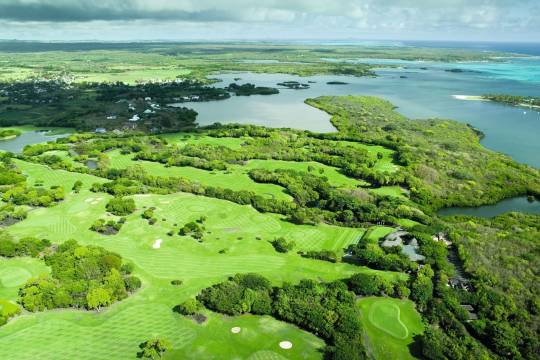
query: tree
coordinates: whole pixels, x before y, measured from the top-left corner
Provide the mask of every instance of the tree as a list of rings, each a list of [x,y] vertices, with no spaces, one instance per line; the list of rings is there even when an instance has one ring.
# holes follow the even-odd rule
[[[433,295],[433,285],[432,281],[429,277],[419,274],[411,286],[411,297],[419,306],[421,310],[425,309],[427,304],[431,299]]]
[[[106,289],[102,288],[94,288],[89,291],[86,297],[89,309],[96,309],[99,313],[101,307],[111,305],[112,301],[110,292]]]
[[[75,193],[79,193],[79,192],[81,189],[83,185],[82,181],[78,180],[77,180],[74,184],[72,188],[72,189],[74,192]]]
[[[162,359],[165,352],[171,350],[172,347],[169,341],[165,339],[156,338],[144,342],[139,345],[139,348],[142,350],[136,355],[140,358],[153,359]]]

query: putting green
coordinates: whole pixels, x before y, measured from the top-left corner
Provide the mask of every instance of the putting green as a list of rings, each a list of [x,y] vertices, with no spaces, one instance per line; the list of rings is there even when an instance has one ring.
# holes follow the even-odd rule
[[[29,258],[11,258],[13,259],[0,258],[0,299],[6,299],[12,301],[16,300],[19,287],[25,284],[28,279],[47,273],[51,270],[41,260]]]
[[[416,310],[413,302],[409,300],[405,300],[382,297],[368,297],[360,299],[358,303],[361,311],[363,323],[366,330],[367,337],[365,343],[368,352],[376,359],[391,359],[402,360],[414,359],[409,350],[409,346],[413,341],[414,336],[423,333],[424,327],[420,315]]]
[[[287,358],[273,351],[265,350],[261,351],[259,351],[251,355],[247,360],[287,360]]]
[[[398,339],[406,339],[409,333],[407,328],[400,319],[400,309],[396,304],[381,301],[373,304],[369,313],[369,319],[372,324],[383,331]]]
[[[26,281],[32,277],[32,274],[27,270],[23,268],[19,267],[12,267],[8,268],[0,268],[0,284],[6,287],[13,287],[23,285]]]

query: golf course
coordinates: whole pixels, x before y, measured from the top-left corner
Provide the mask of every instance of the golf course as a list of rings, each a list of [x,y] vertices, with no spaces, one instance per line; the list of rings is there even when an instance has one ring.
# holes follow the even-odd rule
[[[427,119],[410,118],[401,107],[414,103],[381,91],[390,82],[399,91],[418,75],[454,80],[464,76],[479,77],[481,72],[450,70],[439,61],[487,61],[499,53],[419,48],[362,48],[347,45],[197,44],[142,43],[138,44],[40,44],[44,52],[25,51],[27,43],[0,43],[0,63],[0,154],[0,359],[101,360],[148,359],[283,360],[534,359],[538,353],[539,293],[537,268],[540,231],[538,215],[516,211],[494,217],[461,216],[460,209],[477,208],[516,199],[534,209],[540,198],[540,171],[484,146],[484,133],[473,125],[432,115]],[[419,59],[437,67],[410,68]],[[386,54],[400,63],[377,62]],[[488,102],[471,102],[471,106],[490,106]],[[371,59],[366,65],[354,59]]]

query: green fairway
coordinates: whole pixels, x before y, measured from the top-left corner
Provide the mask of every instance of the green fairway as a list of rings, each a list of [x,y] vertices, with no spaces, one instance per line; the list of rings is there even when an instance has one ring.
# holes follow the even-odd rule
[[[118,151],[114,151],[107,153],[111,160],[111,167],[124,168],[138,164],[142,165],[149,174],[161,176],[184,177],[190,180],[198,182],[204,185],[228,188],[234,190],[250,190],[266,197],[273,197],[279,199],[291,200],[291,197],[285,193],[283,188],[277,185],[269,184],[260,184],[253,181],[247,174],[248,170],[241,166],[230,166],[230,170],[226,171],[210,171],[189,167],[178,167],[174,166],[168,167],[160,163],[140,160],[136,161],[132,160],[132,155],[123,155]]]
[[[390,279],[407,278],[405,274],[379,271],[343,263],[334,263],[303,258],[295,253],[299,250],[339,250],[358,240],[364,233],[364,229],[339,227],[321,224],[317,226],[297,225],[284,221],[280,215],[259,213],[249,206],[241,206],[231,202],[183,193],[167,195],[134,195],[137,211],[128,218],[118,235],[101,235],[88,229],[96,219],[107,218],[105,206],[111,195],[90,192],[88,188],[92,183],[105,180],[93,176],[49,169],[45,166],[16,161],[31,183],[40,180],[47,186],[58,183],[68,189],[65,200],[50,208],[38,208],[30,211],[27,219],[9,227],[15,237],[31,236],[45,237],[59,243],[73,238],[84,244],[94,244],[118,253],[127,261],[135,264],[135,273],[143,280],[143,288],[127,299],[99,313],[73,310],[52,311],[18,316],[0,329],[0,358],[7,358],[16,351],[18,359],[88,359],[99,358],[118,359],[135,358],[138,344],[153,336],[167,337],[176,349],[167,356],[173,359],[227,358],[250,359],[319,359],[323,355],[316,350],[324,345],[322,340],[291,325],[266,317],[249,316],[227,317],[207,312],[208,321],[200,325],[190,319],[171,312],[175,305],[199,293],[201,289],[221,281],[236,273],[257,272],[269,278],[273,283],[296,282],[306,278],[328,280],[343,278],[358,272],[377,272]],[[17,259],[0,262],[2,280],[18,287],[31,276],[48,270],[40,260]],[[206,216],[206,231],[201,243],[190,237],[177,235],[178,229],[186,223],[202,216]],[[278,254],[269,242],[280,235],[296,242],[295,250],[288,254]],[[150,225],[141,216],[143,209],[155,207],[156,224]],[[16,300],[17,287],[0,290],[0,298]],[[80,194],[68,193],[75,180],[81,180],[84,184]],[[280,341],[292,341],[293,349],[285,350],[278,346]],[[239,334],[232,334],[230,328],[236,326],[243,328]],[[184,280],[180,287],[169,284],[174,279]],[[159,248],[152,247],[158,239],[162,240]],[[173,229],[174,236],[166,235]],[[30,341],[33,347],[24,347]]]
[[[423,333],[423,324],[420,316],[411,301],[391,298],[369,297],[359,300],[359,306],[362,313],[362,318],[369,340],[367,343],[368,351],[377,359],[414,359],[408,347],[413,341],[413,336]]]
[[[169,143],[181,145],[194,144],[205,144],[226,146],[226,147],[237,150],[241,149],[242,145],[248,137],[244,138],[239,138],[223,137],[217,138],[204,135],[183,133],[172,133],[168,134],[164,134],[160,136],[168,141]]]
[[[64,171],[65,170],[54,170],[44,165],[31,163],[18,160],[13,160],[27,177],[31,184],[37,181],[42,182],[45,187],[57,185],[63,186],[67,193],[78,179],[83,183],[85,188],[89,187],[94,183],[104,182],[106,180],[95,176]]]
[[[176,297],[173,292],[155,292],[155,289],[145,289],[131,299],[119,304],[100,314],[82,311],[47,312],[20,316],[0,329],[0,358],[9,360],[16,350],[17,359],[123,359],[135,359],[139,343],[154,336],[165,337],[171,341],[174,351],[166,358],[173,359],[200,359],[243,358],[256,357],[258,353],[282,353],[286,358],[303,359],[320,359],[321,355],[316,351],[325,344],[313,335],[292,326],[267,317],[244,316],[236,318],[224,317],[210,313],[205,314],[210,317],[205,323],[200,325],[188,318],[173,313],[171,309]],[[294,348],[286,351],[279,348],[278,343],[285,339],[293,342]],[[232,334],[230,328],[240,326],[242,330],[239,334]],[[24,346],[30,342],[32,346]]]
[[[367,230],[362,239],[371,242],[377,243],[380,239],[395,231],[395,228],[384,226],[372,226]]]

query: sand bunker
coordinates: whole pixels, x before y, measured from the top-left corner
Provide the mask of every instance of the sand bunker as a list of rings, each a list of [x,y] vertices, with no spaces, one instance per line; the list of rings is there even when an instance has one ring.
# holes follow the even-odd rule
[[[89,198],[84,201],[87,203],[94,201],[94,198]]]
[[[285,349],[291,349],[293,345],[292,344],[290,341],[281,341],[279,344],[280,348]]]
[[[240,327],[232,327],[231,330],[232,333],[236,334],[240,333],[241,329]]]
[[[159,249],[161,247],[162,239],[157,239],[152,246],[155,249]]]

